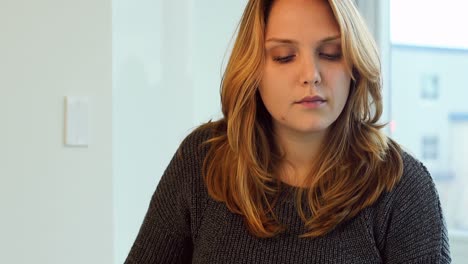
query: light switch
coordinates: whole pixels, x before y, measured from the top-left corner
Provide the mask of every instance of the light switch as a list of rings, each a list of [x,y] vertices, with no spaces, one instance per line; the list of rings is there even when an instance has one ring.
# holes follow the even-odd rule
[[[88,115],[89,101],[87,97],[65,96],[65,146],[75,146],[84,147],[88,146]]]

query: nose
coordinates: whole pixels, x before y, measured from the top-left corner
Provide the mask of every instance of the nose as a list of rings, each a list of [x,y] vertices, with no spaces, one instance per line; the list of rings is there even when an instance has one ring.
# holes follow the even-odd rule
[[[304,58],[301,67],[301,72],[300,81],[303,86],[318,86],[321,82],[321,77],[319,65],[315,58],[313,56],[309,56],[306,58]]]

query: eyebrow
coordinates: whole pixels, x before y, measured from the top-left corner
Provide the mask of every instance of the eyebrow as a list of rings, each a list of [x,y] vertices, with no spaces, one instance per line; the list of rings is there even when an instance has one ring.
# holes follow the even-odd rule
[[[270,42],[275,42],[287,44],[298,44],[298,42],[294,40],[288,39],[274,38],[270,38],[266,40],[265,43]],[[341,36],[339,35],[337,36],[333,36],[327,37],[319,41],[319,43],[323,44],[324,43],[330,42],[341,38]]]

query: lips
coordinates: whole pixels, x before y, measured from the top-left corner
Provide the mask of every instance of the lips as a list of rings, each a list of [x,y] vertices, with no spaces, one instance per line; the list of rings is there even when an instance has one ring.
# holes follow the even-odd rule
[[[307,96],[303,98],[300,101],[296,102],[300,104],[303,103],[321,103],[326,101],[325,99],[319,96]]]

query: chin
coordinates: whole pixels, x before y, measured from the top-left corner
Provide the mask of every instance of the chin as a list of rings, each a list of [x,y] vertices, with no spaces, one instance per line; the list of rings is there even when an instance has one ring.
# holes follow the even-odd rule
[[[296,131],[300,133],[309,134],[321,133],[325,132],[328,128],[328,126],[325,126],[321,125],[323,126],[317,126],[299,127],[295,128]]]

